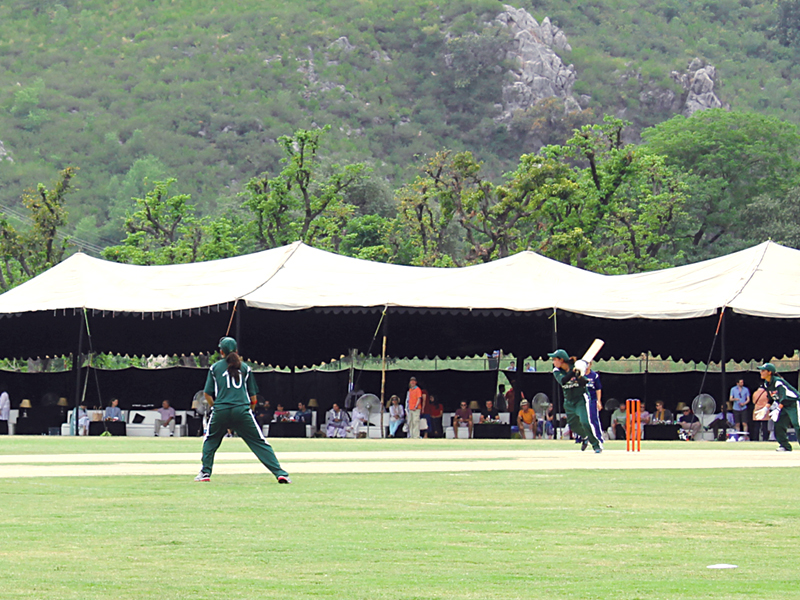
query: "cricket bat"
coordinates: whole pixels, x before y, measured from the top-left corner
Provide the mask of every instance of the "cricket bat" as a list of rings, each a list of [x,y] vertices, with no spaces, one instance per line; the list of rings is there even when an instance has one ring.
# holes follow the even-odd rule
[[[582,358],[575,362],[575,366],[584,376],[588,367],[588,363],[592,361],[602,348],[604,344],[604,341],[598,338],[593,341],[593,342],[584,354]]]

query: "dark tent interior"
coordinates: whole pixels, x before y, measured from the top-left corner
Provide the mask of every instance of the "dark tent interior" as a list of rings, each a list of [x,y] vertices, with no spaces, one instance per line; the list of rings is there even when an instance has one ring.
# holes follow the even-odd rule
[[[555,318],[552,312],[458,311],[388,308],[382,321],[382,309],[312,309],[300,311],[278,311],[243,308],[241,303],[232,319],[232,307],[185,311],[182,316],[175,314],[125,315],[87,311],[88,336],[84,328],[81,350],[132,355],[186,354],[215,351],[217,340],[229,330],[239,340],[242,354],[250,360],[279,366],[311,366],[337,358],[354,348],[380,355],[382,334],[387,334],[387,355],[395,357],[459,357],[481,355],[500,349],[516,355],[543,357],[557,345],[578,356],[597,337],[607,342],[598,358],[605,359],[640,355],[648,351],[655,356],[695,361],[718,360],[765,360],[775,356],[792,355],[796,347],[796,321],[750,317],[726,311],[722,320],[717,316],[686,320],[600,319],[558,311]],[[0,318],[0,328],[9,342],[0,349],[0,358],[22,358],[76,353],[83,320],[80,311],[28,313]]]
[[[169,399],[176,409],[189,411],[194,394],[203,388],[207,371],[199,368],[176,367],[150,370],[133,368],[118,370],[83,369],[82,379],[88,375],[85,403],[90,408],[107,406],[112,398],[118,398],[122,409],[145,409],[158,407],[163,399]],[[424,387],[442,402],[445,411],[454,411],[461,400],[477,401],[481,407],[487,399],[493,398],[498,382],[507,385],[511,379],[517,380],[526,398],[530,399],[539,392],[553,398],[553,377],[549,372],[517,373],[496,370],[476,371],[443,370],[435,371],[388,370],[386,374],[386,400],[394,393],[404,399],[410,376],[415,375]],[[270,400],[273,408],[280,402],[289,410],[296,408],[297,402],[317,398],[320,411],[326,411],[335,402],[343,403],[348,389],[348,371],[314,370],[294,373],[271,371],[255,373],[261,395]],[[699,390],[704,375],[699,370],[673,373],[602,374],[604,400],[638,398],[644,401],[646,410],[652,410],[656,400],[663,400],[667,408],[674,411],[679,402],[689,403]],[[22,399],[30,399],[32,406],[28,418],[45,421],[50,427],[62,422],[67,410],[56,405],[59,397],[69,397],[74,385],[73,376],[70,372],[42,373],[1,372],[0,379],[10,394],[13,409],[18,408]],[[369,393],[380,394],[381,375],[379,371],[356,371],[355,376],[360,388]],[[705,388],[715,390],[720,388],[721,373],[708,373]],[[759,384],[758,373],[737,373],[752,390]],[[783,373],[789,380],[797,381],[798,371]]]

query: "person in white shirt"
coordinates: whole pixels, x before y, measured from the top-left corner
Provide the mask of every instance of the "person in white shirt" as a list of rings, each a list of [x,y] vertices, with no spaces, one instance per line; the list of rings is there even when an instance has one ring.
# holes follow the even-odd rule
[[[349,416],[346,411],[342,410],[337,403],[334,403],[332,408],[326,413],[326,431],[327,437],[331,438],[335,437],[344,438],[350,421]]]
[[[351,423],[350,428],[355,438],[358,438],[361,432],[361,428],[367,425],[369,417],[368,413],[358,405],[352,410]]]
[[[9,434],[8,423],[10,416],[10,399],[8,394],[4,385],[0,387],[3,391],[0,394],[0,434]]]
[[[395,437],[399,428],[401,428],[405,421],[405,412],[403,406],[400,402],[400,398],[396,395],[392,395],[390,399],[389,414],[390,412],[389,421],[389,437]]]
[[[78,411],[78,430],[77,434],[81,436],[88,436],[89,432],[89,428],[90,420],[87,409],[85,404],[80,404]]]

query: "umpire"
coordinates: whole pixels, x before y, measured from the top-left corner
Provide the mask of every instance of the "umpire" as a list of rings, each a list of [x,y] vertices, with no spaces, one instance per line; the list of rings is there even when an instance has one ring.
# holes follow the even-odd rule
[[[202,454],[202,469],[194,481],[205,482],[210,480],[215,454],[228,429],[235,431],[244,441],[262,463],[276,476],[278,483],[287,484],[291,483],[288,473],[282,469],[271,447],[264,437],[251,410],[251,402],[255,403],[258,390],[251,368],[242,362],[237,352],[237,341],[230,337],[223,337],[218,344],[222,358],[210,367],[204,390],[207,401],[213,407],[204,438]]]

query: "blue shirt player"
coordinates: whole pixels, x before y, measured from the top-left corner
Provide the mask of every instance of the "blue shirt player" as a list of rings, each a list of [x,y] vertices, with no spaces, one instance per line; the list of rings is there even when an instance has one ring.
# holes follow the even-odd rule
[[[587,380],[586,389],[591,400],[587,404],[587,409],[590,425],[595,435],[599,440],[603,441],[602,426],[600,422],[599,412],[602,408],[601,396],[602,392],[602,384],[598,373],[592,370],[592,363],[589,361],[584,378]],[[576,443],[581,442],[584,450],[589,441],[578,437]]]
[[[590,395],[591,401],[589,408],[589,418],[593,428],[600,439],[602,439],[602,428],[600,423],[599,412],[602,408],[602,385],[600,377],[598,373],[592,370],[592,362],[589,362],[585,376],[587,380],[587,391]]]

